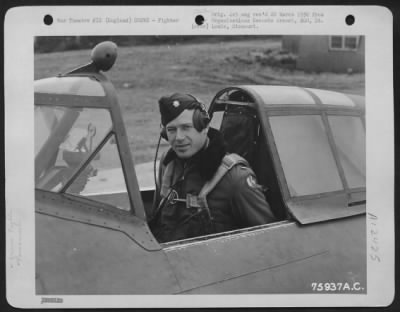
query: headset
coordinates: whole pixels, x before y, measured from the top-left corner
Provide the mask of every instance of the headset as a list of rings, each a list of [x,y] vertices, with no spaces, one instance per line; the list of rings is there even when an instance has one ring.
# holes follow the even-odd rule
[[[188,94],[186,94],[194,99],[193,103],[189,106],[188,110],[194,109],[193,118],[193,125],[196,130],[200,132],[207,127],[211,120],[211,119],[206,109],[205,105],[197,100],[193,95]],[[161,130],[160,137],[168,141],[167,132],[165,126],[161,125],[162,129]]]

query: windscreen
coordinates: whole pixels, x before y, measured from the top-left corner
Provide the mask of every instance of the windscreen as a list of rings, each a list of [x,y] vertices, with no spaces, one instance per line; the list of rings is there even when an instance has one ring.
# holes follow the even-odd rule
[[[130,210],[130,204],[123,171],[115,136],[111,135],[92,160],[80,173],[73,181],[66,191],[67,193],[87,198],[109,204],[123,210]]]
[[[90,155],[105,137],[110,130],[112,125],[111,118],[108,110],[102,109],[72,108],[35,105],[35,184],[36,188],[53,191],[57,191],[61,189],[70,178],[75,171]]]

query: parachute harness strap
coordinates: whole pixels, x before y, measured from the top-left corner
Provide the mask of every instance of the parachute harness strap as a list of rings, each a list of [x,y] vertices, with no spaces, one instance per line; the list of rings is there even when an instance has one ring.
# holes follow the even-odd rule
[[[180,202],[184,203],[187,209],[196,209],[197,211],[182,222],[180,224],[184,224],[195,216],[205,211],[208,219],[212,226],[213,217],[210,210],[208,205],[207,198],[208,195],[228,172],[236,165],[241,164],[248,166],[248,162],[243,158],[236,154],[229,154],[225,155],[220,165],[215,173],[211,179],[204,184],[198,195],[187,194],[185,198],[179,198],[177,192],[173,188],[169,188],[165,196],[160,203],[159,208],[163,207],[164,205],[173,204]]]
[[[207,202],[207,197],[208,195],[222,179],[228,171],[232,169],[235,165],[241,164],[248,165],[247,161],[239,155],[233,153],[231,154],[225,155],[220,165],[212,178],[204,184],[198,195],[196,196],[188,194],[187,203],[187,207],[194,207],[200,209],[205,209],[211,221],[213,219]]]

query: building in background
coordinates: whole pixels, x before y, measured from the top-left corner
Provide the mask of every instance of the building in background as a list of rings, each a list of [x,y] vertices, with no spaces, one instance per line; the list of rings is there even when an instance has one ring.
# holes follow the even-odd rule
[[[296,68],[302,70],[310,72],[329,72],[346,73],[365,72],[364,56],[365,52],[365,38],[361,36],[299,36],[282,36],[282,49],[297,55]]]

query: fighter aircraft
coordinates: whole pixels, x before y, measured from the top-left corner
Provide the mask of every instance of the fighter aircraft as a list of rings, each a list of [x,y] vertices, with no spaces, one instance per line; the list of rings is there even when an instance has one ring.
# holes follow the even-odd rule
[[[116,92],[104,72],[111,69],[117,56],[117,46],[111,42],[102,42],[93,49],[91,62],[67,73],[35,81],[35,153],[36,293],[64,295],[99,294],[229,294],[312,293],[318,291],[333,293],[366,293],[366,214],[364,97],[330,91],[288,86],[247,85],[227,87],[217,93],[208,107],[213,126],[221,130],[230,152],[238,153],[248,160],[265,190],[265,196],[278,220],[274,223],[161,244],[154,237],[148,224],[155,187],[152,164],[134,164]]]

